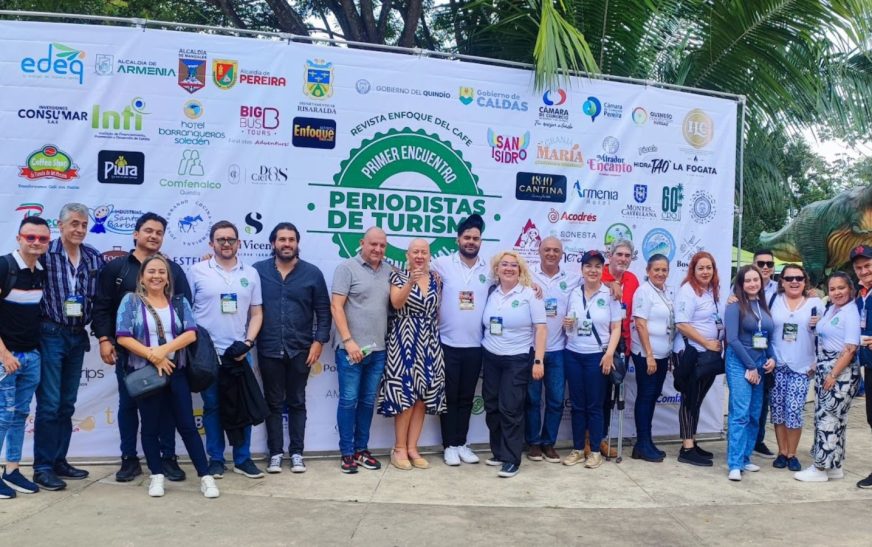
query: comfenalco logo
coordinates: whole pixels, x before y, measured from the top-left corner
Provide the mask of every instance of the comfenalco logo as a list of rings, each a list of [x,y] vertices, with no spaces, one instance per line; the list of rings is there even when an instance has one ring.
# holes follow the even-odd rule
[[[433,257],[447,254],[455,248],[458,221],[473,213],[485,216],[487,200],[502,197],[483,194],[478,185],[478,177],[472,171],[472,167],[450,143],[424,131],[405,128],[376,134],[372,139],[365,139],[342,163],[329,193],[326,215],[326,230],[312,231],[332,234],[341,256],[348,258],[356,255],[365,230],[370,226],[378,226],[388,234],[387,260],[398,265],[404,264],[406,243],[411,236],[429,239]],[[422,187],[420,182],[411,187],[404,181],[426,179],[430,184]],[[310,203],[308,209],[313,212],[317,205]],[[494,215],[492,220],[499,221],[500,215]]]

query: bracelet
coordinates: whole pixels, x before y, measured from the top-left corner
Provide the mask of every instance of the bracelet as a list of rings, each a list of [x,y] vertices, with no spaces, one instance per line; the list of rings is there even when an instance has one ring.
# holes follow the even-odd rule
[[[349,337],[342,340],[342,343],[345,344],[352,340],[352,338],[350,335]]]

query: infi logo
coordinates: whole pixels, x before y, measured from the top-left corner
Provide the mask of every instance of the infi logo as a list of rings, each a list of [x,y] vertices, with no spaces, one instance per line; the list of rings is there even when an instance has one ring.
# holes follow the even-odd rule
[[[136,97],[120,111],[107,110],[98,105],[93,105],[91,115],[91,125],[93,130],[99,130],[97,136],[101,138],[116,138],[118,133],[141,133],[143,125],[143,116],[150,114],[145,110],[146,104],[143,98]],[[141,135],[137,140],[150,140],[145,135]],[[129,140],[130,136],[121,136],[122,139]]]
[[[23,58],[20,63],[20,70],[29,77],[49,77],[55,79],[70,79],[78,81],[79,86],[84,83],[84,65],[82,61],[85,57],[85,52],[59,43],[49,43],[46,57],[37,59],[30,57]]]
[[[31,180],[50,178],[61,180],[71,180],[78,177],[78,166],[74,164],[72,158],[54,145],[49,144],[29,155],[24,166],[20,167],[19,176]]]
[[[432,256],[446,255],[454,249],[458,221],[472,213],[485,215],[487,199],[500,199],[502,196],[485,196],[478,187],[478,178],[472,171],[472,166],[464,160],[461,153],[437,135],[406,128],[401,130],[391,129],[386,133],[376,133],[372,139],[366,139],[341,162],[340,170],[334,177],[335,186],[330,189],[323,217],[327,219],[325,229],[311,232],[332,234],[341,256],[347,258],[355,255],[364,232],[371,224],[380,227],[389,235],[386,257],[391,263],[405,264],[405,243],[398,243],[408,237],[429,238]],[[412,186],[405,180],[428,180],[430,187],[439,191],[422,192],[420,182]],[[308,209],[314,211],[317,204],[309,202]],[[500,215],[493,215],[494,220],[499,221]]]

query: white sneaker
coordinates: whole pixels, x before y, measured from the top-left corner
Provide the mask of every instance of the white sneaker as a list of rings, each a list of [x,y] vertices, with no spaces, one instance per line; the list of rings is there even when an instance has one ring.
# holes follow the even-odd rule
[[[164,487],[164,480],[165,478],[163,474],[157,474],[155,475],[151,475],[149,484],[148,491],[149,496],[154,497],[160,497],[164,496],[165,492]]]
[[[761,468],[757,465],[753,463],[747,463],[743,468],[744,471],[754,472],[758,472]]]
[[[457,447],[460,459],[463,463],[472,464],[479,463],[480,459],[467,444]]]
[[[818,469],[813,465],[802,471],[794,473],[794,479],[804,482],[824,482],[828,481],[828,475],[826,471]]]
[[[220,494],[219,490],[215,481],[214,477],[210,475],[206,475],[201,478],[201,484],[200,489],[202,494],[207,498],[218,498]]]
[[[842,468],[833,468],[826,470],[827,476],[829,480],[836,480],[844,478],[844,472]]]
[[[444,461],[446,465],[453,466],[457,466],[461,465],[461,461],[459,451],[459,447],[450,446],[444,449]]]
[[[306,472],[306,468],[302,454],[291,454],[291,473],[302,473]]]
[[[505,462],[502,461],[494,457],[490,457],[492,458],[488,458],[485,462],[485,465],[490,466],[502,466]]]
[[[742,477],[741,470],[737,469],[732,469],[729,473],[728,478],[729,480],[734,481],[741,481]]]
[[[275,474],[277,473],[281,473],[282,469],[282,461],[283,457],[282,454],[271,455],[270,458],[269,463],[266,469],[267,473]]]

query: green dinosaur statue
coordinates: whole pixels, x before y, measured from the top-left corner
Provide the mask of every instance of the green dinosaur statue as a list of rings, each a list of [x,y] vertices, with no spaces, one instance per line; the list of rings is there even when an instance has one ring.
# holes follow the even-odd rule
[[[801,261],[815,285],[822,280],[827,270],[842,266],[849,262],[850,249],[860,244],[872,244],[872,184],[845,191],[828,200],[817,201],[802,208],[794,220],[779,231],[772,233],[762,232],[759,238],[760,247],[771,249],[780,260]]]

